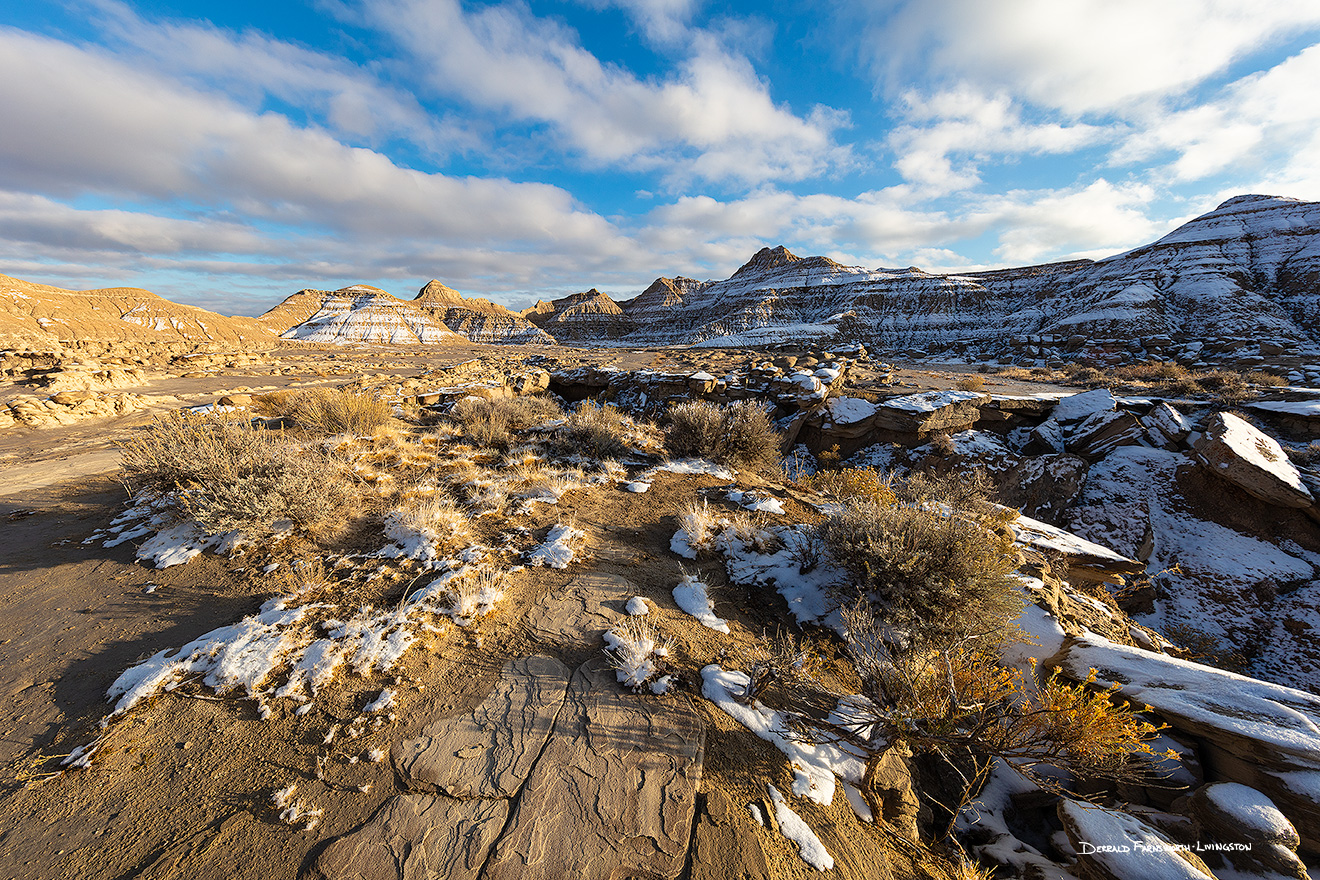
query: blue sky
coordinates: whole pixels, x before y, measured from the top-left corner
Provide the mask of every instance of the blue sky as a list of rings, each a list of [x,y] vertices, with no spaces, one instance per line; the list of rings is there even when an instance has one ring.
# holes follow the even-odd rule
[[[1251,191],[1320,200],[1320,4],[1310,0],[994,0],[705,3],[700,0],[556,0],[478,4],[444,0],[232,0],[222,3],[33,0],[0,8],[0,273],[71,288],[132,285],[227,313],[258,314],[297,289],[367,282],[408,298],[430,278],[516,308],[594,286],[623,299],[663,274],[723,279],[764,244],[873,268],[915,265],[938,272],[1110,255],[1149,241],[1232,195]]]

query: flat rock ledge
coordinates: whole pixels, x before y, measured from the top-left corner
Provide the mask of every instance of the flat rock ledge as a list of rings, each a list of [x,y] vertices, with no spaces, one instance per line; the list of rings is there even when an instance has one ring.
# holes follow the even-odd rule
[[[507,829],[486,866],[483,880],[612,880],[617,877],[674,879],[683,871],[704,760],[705,724],[685,697],[642,695],[622,691],[612,668],[601,658],[587,662],[575,673],[550,742],[527,780]]]
[[[405,785],[424,788],[390,799],[364,826],[330,843],[307,872],[318,880],[477,880],[563,880],[612,880],[625,877],[672,880],[682,873],[687,857],[704,759],[705,725],[686,697],[625,692],[604,657],[586,662],[565,684],[566,668],[551,657],[535,656],[509,662],[491,695],[468,716],[434,722],[418,738],[398,745],[393,756]]]
[[[437,721],[423,729],[418,738],[396,744],[393,750],[394,764],[406,788],[460,798],[512,798],[525,779],[552,730],[567,688],[570,672],[559,660],[538,655],[509,661],[492,693],[470,714]]]

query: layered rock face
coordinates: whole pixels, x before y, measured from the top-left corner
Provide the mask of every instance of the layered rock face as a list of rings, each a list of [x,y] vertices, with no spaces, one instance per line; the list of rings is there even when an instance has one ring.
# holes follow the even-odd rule
[[[424,344],[460,341],[501,344],[553,344],[552,338],[517,314],[485,299],[464,297],[437,281],[430,281],[411,302],[402,300],[370,285],[356,285],[333,291],[306,289],[294,294],[257,319],[285,338],[324,343],[361,342],[400,344]]]
[[[281,334],[281,338],[323,343],[350,342],[365,342],[399,344],[434,343],[457,340],[456,334],[438,320],[374,287],[358,285],[331,292],[303,290],[293,296],[299,299],[295,304],[287,300],[276,309],[286,309],[286,314],[295,314],[315,302],[320,305],[313,314],[290,327]]]
[[[559,342],[592,342],[618,339],[626,336],[637,328],[621,307],[606,295],[593,288],[588,291],[548,302],[540,301],[532,308],[522,313],[524,317],[552,335]]]
[[[1248,194],[1231,199],[1152,244],[1096,262],[1086,260],[960,275],[935,275],[913,268],[894,270],[843,266],[825,257],[800,258],[782,247],[763,249],[726,281],[660,278],[636,298],[616,304],[594,292],[538,305],[528,316],[561,341],[621,340],[625,345],[692,344],[738,346],[810,340],[854,341],[919,354],[954,351],[973,356],[1084,354],[1109,363],[1150,357],[1249,364],[1261,358],[1320,354],[1320,203]]]
[[[523,317],[497,304],[481,298],[466,298],[435,279],[422,288],[411,304],[455,332],[474,342],[500,344],[553,344],[555,340]]]
[[[113,288],[84,291],[71,291],[0,275],[0,339],[26,344],[36,341],[82,341],[97,340],[237,342],[260,343],[272,339],[272,334],[255,319],[246,317],[227,317],[195,307],[176,304],[146,290],[134,288]]]

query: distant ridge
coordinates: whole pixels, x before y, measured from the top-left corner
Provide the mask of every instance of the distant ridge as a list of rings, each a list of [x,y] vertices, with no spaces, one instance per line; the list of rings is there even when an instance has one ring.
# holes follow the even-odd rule
[[[0,275],[0,343],[8,345],[46,340],[59,342],[129,340],[141,341],[182,340],[205,342],[263,343],[272,339],[273,335],[267,327],[251,317],[227,317],[196,307],[174,303],[146,290],[137,288],[114,288],[74,291]]]

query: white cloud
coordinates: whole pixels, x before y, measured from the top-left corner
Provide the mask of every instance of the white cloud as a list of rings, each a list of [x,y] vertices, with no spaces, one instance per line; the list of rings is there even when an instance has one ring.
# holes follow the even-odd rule
[[[1159,174],[1167,183],[1198,181],[1230,170],[1244,179],[1315,180],[1314,143],[1320,121],[1320,106],[1315,99],[1315,84],[1320,81],[1320,45],[1314,45],[1270,69],[1238,79],[1206,103],[1185,110],[1151,116],[1146,127],[1123,142],[1112,157],[1116,164],[1156,161],[1172,154]],[[1312,182],[1305,192],[1316,195],[1317,189]],[[1306,194],[1289,190],[1288,195]]]
[[[857,48],[888,92],[901,93],[915,72],[934,81],[973,81],[990,92],[1005,91],[1032,104],[1074,114],[1115,111],[1145,100],[1179,94],[1227,70],[1229,66],[1274,40],[1320,27],[1320,6],[1311,0],[1160,0],[996,0],[910,0],[880,4],[857,0],[843,16]]]
[[[186,200],[208,205],[213,212],[232,208],[250,217],[314,228],[351,231],[367,238],[438,237],[454,242],[615,253],[627,248],[606,220],[578,206],[570,194],[559,187],[494,178],[461,178],[410,170],[371,150],[346,146],[322,130],[298,127],[275,113],[254,114],[224,99],[180,88],[96,52],[10,30],[0,30],[0,106],[6,107],[6,136],[0,140],[0,186],[67,197],[96,194],[135,199]]]
[[[887,142],[896,155],[895,167],[906,180],[920,185],[932,196],[970,188],[980,183],[979,162],[1001,155],[1068,153],[1115,136],[1106,128],[1082,123],[1062,124],[1051,122],[1029,123],[1022,119],[1020,110],[1007,95],[989,96],[966,85],[929,94],[910,91],[902,95],[905,122],[892,130]]]
[[[643,36],[652,44],[662,47],[672,47],[688,34],[690,21],[697,7],[697,0],[580,0],[585,5],[593,9],[618,8],[631,18]]]
[[[259,109],[267,95],[316,115],[326,126],[342,135],[373,142],[392,136],[404,136],[435,155],[444,155],[456,149],[475,150],[479,140],[451,116],[430,115],[407,91],[385,85],[380,78],[343,58],[282,41],[255,31],[231,32],[206,22],[146,21],[120,0],[91,0],[97,13],[92,16],[122,61],[131,59],[134,66]]]
[[[848,161],[848,151],[834,143],[833,133],[848,122],[845,113],[819,105],[804,117],[775,102],[746,57],[728,52],[715,36],[695,30],[687,35],[687,53],[672,76],[645,80],[620,67],[605,64],[579,44],[576,33],[550,20],[534,18],[524,6],[500,5],[466,13],[455,0],[394,0],[370,4],[366,13],[412,54],[431,90],[522,122],[545,124],[572,149],[590,162],[665,173],[673,180],[700,179],[752,183],[774,179],[799,180]]]

